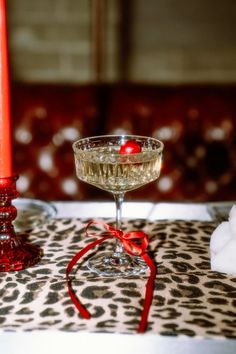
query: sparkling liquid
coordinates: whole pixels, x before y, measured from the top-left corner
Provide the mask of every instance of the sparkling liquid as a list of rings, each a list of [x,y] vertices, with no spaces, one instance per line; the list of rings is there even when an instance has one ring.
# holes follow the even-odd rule
[[[126,192],[140,187],[155,180],[159,177],[161,165],[161,154],[154,150],[147,149],[143,149],[142,152],[137,154],[123,155],[119,153],[119,147],[113,147],[100,147],[82,151],[76,154],[75,155],[75,160],[77,177],[81,180],[107,191],[114,193]]]

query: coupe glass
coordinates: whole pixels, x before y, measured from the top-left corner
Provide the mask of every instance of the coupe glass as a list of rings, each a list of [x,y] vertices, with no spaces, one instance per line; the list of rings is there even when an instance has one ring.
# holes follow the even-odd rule
[[[130,135],[105,135],[85,138],[74,142],[73,147],[75,158],[76,173],[78,178],[83,181],[113,194],[116,205],[116,229],[121,230],[121,217],[122,205],[125,193],[131,191],[147,184],[157,179],[160,174],[163,147],[163,143],[156,139],[149,137]],[[107,276],[127,276],[140,274],[147,270],[147,266],[141,257],[131,256],[127,254],[119,240],[116,240],[116,244],[112,252],[99,253],[89,259],[87,265],[90,270],[100,275]],[[120,147],[130,141],[134,142],[141,148],[139,153],[120,153]]]

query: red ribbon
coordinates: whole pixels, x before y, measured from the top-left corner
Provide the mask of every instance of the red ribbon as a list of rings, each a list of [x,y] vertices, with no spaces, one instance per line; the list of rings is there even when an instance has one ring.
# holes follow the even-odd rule
[[[92,248],[108,239],[115,237],[121,242],[126,252],[133,256],[139,256],[143,258],[150,270],[150,274],[146,286],[146,290],[145,297],[142,314],[137,333],[142,333],[146,330],[148,316],[153,296],[153,288],[156,275],[156,268],[153,262],[149,256],[146,252],[147,247],[149,243],[148,236],[143,232],[139,231],[135,231],[124,233],[120,230],[118,230],[107,224],[94,221],[90,221],[86,227],[86,235],[93,236],[100,236],[95,233],[88,233],[88,228],[93,224],[101,224],[106,228],[109,233],[94,241],[89,244],[81,250],[72,258],[67,267],[66,272],[66,277],[68,292],[70,296],[73,303],[76,307],[82,316],[86,319],[90,319],[91,317],[90,313],[87,310],[81,303],[76,296],[72,288],[71,281],[69,275],[73,268],[80,258],[88,252]]]

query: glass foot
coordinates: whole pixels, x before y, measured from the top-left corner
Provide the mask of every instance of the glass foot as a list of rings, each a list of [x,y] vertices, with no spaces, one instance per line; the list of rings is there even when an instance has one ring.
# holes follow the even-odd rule
[[[42,251],[38,246],[27,243],[22,241],[19,237],[14,236],[7,240],[0,240],[0,272],[6,272],[20,270],[27,268],[34,265],[41,259],[42,255]]]
[[[96,255],[88,260],[87,267],[93,272],[101,276],[111,277],[115,276],[116,277],[122,277],[129,276],[138,275],[142,273],[145,273],[148,269],[147,265],[141,257],[133,257],[127,254],[123,253],[116,254],[112,253],[103,253],[100,255]]]
[[[0,178],[0,272],[6,272],[20,270],[31,266],[37,263],[40,259],[42,255],[42,251],[38,246],[34,245],[28,244],[24,238],[16,235],[13,224],[12,224],[15,219],[17,215],[17,211],[16,207],[12,203],[12,199],[19,197],[16,188],[16,184],[17,176],[13,175],[13,176],[2,178]]]

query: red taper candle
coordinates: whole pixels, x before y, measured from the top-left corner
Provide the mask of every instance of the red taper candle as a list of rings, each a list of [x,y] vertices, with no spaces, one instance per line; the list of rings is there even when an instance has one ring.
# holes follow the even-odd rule
[[[6,8],[6,0],[0,0],[0,178],[10,177],[12,174],[12,152],[11,133],[10,110],[10,96],[8,62],[8,48],[7,31]]]

